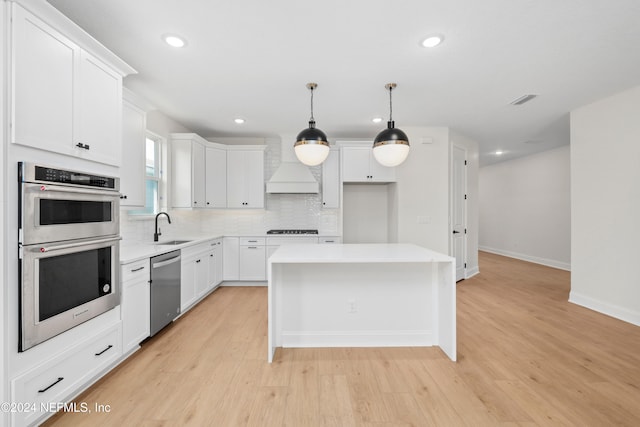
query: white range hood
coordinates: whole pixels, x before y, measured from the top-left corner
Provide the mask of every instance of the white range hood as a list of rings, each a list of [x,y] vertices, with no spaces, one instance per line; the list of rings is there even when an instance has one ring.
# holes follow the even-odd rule
[[[314,177],[308,167],[297,160],[292,144],[290,145],[285,142],[292,138],[283,137],[281,149],[282,157],[282,162],[278,168],[266,184],[266,193],[310,194],[309,193],[315,194],[319,193],[319,184]]]
[[[283,162],[266,184],[266,193],[319,193],[319,185],[307,166],[299,162]]]

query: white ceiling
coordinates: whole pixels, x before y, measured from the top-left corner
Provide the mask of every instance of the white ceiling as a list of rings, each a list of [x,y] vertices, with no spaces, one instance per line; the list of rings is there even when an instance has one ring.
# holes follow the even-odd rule
[[[314,114],[318,125],[333,141],[338,137],[374,137],[385,125],[370,122],[375,115],[388,119],[388,95],[383,86],[390,81],[399,84],[393,95],[393,116],[397,127],[422,126],[448,126],[479,141],[482,166],[569,143],[569,111],[593,101],[640,84],[640,0],[315,0],[48,0],[52,4],[140,72],[125,79],[125,86],[154,103],[160,110],[203,136],[265,136],[295,134],[307,126],[309,115],[309,93],[306,82],[318,82],[314,98]],[[171,48],[160,39],[164,33],[177,33],[189,41],[184,49]],[[419,46],[420,40],[433,32],[445,35],[444,44],[428,50]],[[537,98],[519,107],[509,102],[525,94],[538,94]],[[232,122],[237,116],[247,119],[242,126]],[[497,148],[506,152],[501,158],[492,154]]]

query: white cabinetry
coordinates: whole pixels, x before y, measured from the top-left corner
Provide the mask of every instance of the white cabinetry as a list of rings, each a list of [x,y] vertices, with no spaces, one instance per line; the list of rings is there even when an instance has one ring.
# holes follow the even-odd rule
[[[332,148],[329,155],[322,165],[322,204],[323,208],[339,208],[340,202],[340,154],[338,148]]]
[[[265,262],[266,258],[265,237],[240,237],[239,260],[239,280],[256,281],[262,281],[266,280],[266,267]]]
[[[125,354],[138,347],[139,343],[149,336],[150,330],[150,263],[149,258],[135,262],[122,265],[121,269],[122,291],[121,311],[122,315],[122,330],[123,352]]]
[[[210,248],[209,257],[209,261],[208,265],[209,271],[208,279],[210,288],[218,286],[223,280],[223,260],[222,239],[216,239],[209,244]]]
[[[127,101],[124,101],[123,106],[122,129],[122,149],[125,154],[122,158],[122,165],[120,169],[120,183],[121,201],[120,205],[123,207],[144,207],[145,201],[145,181],[146,125],[146,112]]]
[[[227,206],[227,167],[226,150],[223,145],[209,142],[195,134],[179,133],[181,134],[172,134],[171,150],[172,154],[171,165],[172,199],[172,207],[215,208],[223,208]]]
[[[237,237],[223,237],[223,281],[234,281],[239,280],[239,261],[240,239]]]
[[[181,250],[181,309],[182,313],[186,312],[190,307],[205,296],[222,282],[222,239],[216,239],[185,248]]]
[[[12,426],[20,426],[35,425],[36,421],[51,414],[41,410],[49,404],[55,405],[61,402],[65,402],[107,369],[121,357],[122,351],[121,322],[94,335],[86,340],[58,354],[49,360],[33,369],[26,372],[13,380],[11,401],[18,403],[28,403],[33,406],[34,411],[17,411],[12,414]]]
[[[341,154],[342,158],[342,182],[395,182],[395,168],[383,166],[376,161],[373,155],[371,145],[367,146],[361,146],[353,147],[343,146]]]
[[[122,77],[135,71],[108,52],[119,64],[108,64],[79,46],[61,31],[12,2],[12,20],[11,113],[11,142],[112,165],[119,166],[121,161]],[[77,34],[78,29],[74,28],[72,33]]]
[[[223,208],[227,206],[227,170],[226,151],[220,148],[206,147],[205,162],[206,167],[205,178],[205,207],[210,208]]]
[[[264,147],[257,149],[238,146],[228,147],[227,156],[227,207],[232,208],[264,208],[265,193],[264,184]]]

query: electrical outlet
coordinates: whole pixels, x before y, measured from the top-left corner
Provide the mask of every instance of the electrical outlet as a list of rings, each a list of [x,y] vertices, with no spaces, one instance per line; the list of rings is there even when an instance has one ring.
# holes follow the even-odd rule
[[[354,299],[348,299],[347,304],[348,302],[347,311],[348,313],[352,314],[357,313],[357,307],[356,300]]]

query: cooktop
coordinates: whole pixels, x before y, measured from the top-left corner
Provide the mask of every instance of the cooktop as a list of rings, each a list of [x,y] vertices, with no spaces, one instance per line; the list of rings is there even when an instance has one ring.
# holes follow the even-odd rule
[[[318,234],[318,230],[316,229],[274,229],[267,231],[266,235],[267,234],[285,234],[289,235],[293,234],[297,235],[312,234]]]

